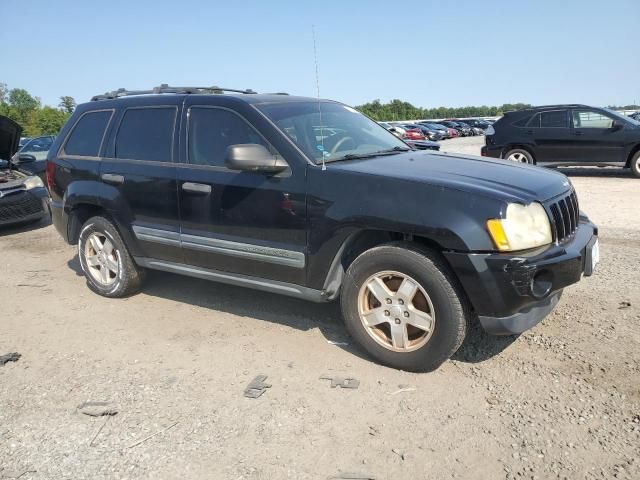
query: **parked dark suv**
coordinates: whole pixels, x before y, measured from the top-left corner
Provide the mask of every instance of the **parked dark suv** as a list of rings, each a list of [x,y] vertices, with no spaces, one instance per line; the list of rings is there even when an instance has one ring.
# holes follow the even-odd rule
[[[551,105],[516,111],[508,112],[486,131],[486,144],[482,149],[482,155],[544,166],[617,166],[630,168],[635,176],[640,177],[640,122],[611,110],[583,105]]]
[[[340,298],[345,323],[354,339],[381,363],[408,370],[434,370],[457,350],[466,335],[468,322],[478,319],[491,334],[519,333],[539,322],[554,308],[564,288],[591,274],[598,259],[597,229],[579,209],[575,191],[565,175],[505,161],[413,151],[399,139],[352,108],[336,102],[276,94],[259,94],[211,88],[179,88],[163,86],[148,92],[116,91],[79,106],[56,140],[48,158],[47,171],[55,227],[68,243],[78,245],[79,259],[90,289],[106,297],[120,297],[137,291],[146,269],[156,269],[323,302]]]

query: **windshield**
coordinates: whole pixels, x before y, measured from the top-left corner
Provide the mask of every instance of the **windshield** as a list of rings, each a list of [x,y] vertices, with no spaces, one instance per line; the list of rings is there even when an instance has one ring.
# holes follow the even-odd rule
[[[613,115],[619,119],[623,120],[625,122],[632,123],[633,125],[640,126],[640,122],[632,118],[619,113],[617,111],[606,108],[604,110]]]
[[[255,106],[274,122],[278,128],[288,136],[306,155],[317,163],[334,161],[346,159],[370,156],[380,153],[408,150],[408,146],[387,130],[352,108],[338,103],[324,101],[320,102],[292,102],[257,105]]]

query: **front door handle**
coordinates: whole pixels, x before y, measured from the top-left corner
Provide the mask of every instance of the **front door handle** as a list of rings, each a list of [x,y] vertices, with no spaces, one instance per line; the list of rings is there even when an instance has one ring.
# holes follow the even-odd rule
[[[190,182],[186,182],[182,184],[182,189],[187,192],[191,193],[206,194],[210,194],[212,190],[211,185],[196,183]]]
[[[101,175],[101,179],[106,183],[115,185],[119,185],[123,183],[124,183],[124,176],[116,174],[115,174],[106,173]]]

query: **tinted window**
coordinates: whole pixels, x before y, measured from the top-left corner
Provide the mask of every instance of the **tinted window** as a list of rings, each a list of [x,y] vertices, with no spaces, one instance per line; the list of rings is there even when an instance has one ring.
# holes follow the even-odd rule
[[[608,129],[613,127],[613,119],[609,117],[594,111],[582,110],[575,110],[573,113],[573,123],[575,128],[591,128]]]
[[[162,107],[160,108],[150,108],[128,109],[125,113],[119,128],[116,140],[115,153],[115,158],[168,162],[172,162],[172,142],[176,111],[176,107]]]
[[[526,126],[530,128],[539,128],[540,126],[540,114],[537,114],[533,116],[527,124]]]
[[[82,116],[74,128],[65,146],[64,150],[67,155],[90,156],[98,156],[105,131],[112,114],[111,110],[107,111],[89,112]]]
[[[21,153],[38,152],[47,152],[50,148],[53,142],[54,138],[50,136],[45,136],[36,138],[30,141],[25,145],[21,151]]]
[[[568,128],[567,115],[567,111],[552,111],[548,112],[541,112],[541,128]]]
[[[224,166],[226,151],[228,146],[238,144],[260,144],[274,151],[251,126],[243,119],[234,113],[227,110],[217,108],[191,107],[189,117],[189,130],[188,151],[189,163],[199,165]]]

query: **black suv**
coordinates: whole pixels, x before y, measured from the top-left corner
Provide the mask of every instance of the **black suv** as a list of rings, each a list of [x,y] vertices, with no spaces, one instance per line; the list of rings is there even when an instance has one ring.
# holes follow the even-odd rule
[[[56,140],[48,158],[47,171],[54,225],[67,242],[78,245],[79,259],[90,289],[104,296],[119,297],[136,292],[147,269],[157,269],[322,302],[340,298],[345,323],[354,339],[381,363],[408,370],[432,370],[450,357],[463,342],[469,321],[478,319],[491,334],[520,333],[543,319],[556,305],[564,288],[591,274],[598,259],[597,229],[578,209],[578,200],[570,182],[562,174],[505,161],[413,151],[405,143],[356,110],[336,102],[283,95],[208,88],[181,88],[162,86],[147,92],[116,91],[79,106]]]
[[[636,177],[640,177],[640,122],[611,110],[575,104],[543,106],[506,113],[486,131],[486,145],[482,148],[481,155],[512,160],[518,162],[548,166],[617,166],[629,168]]]

